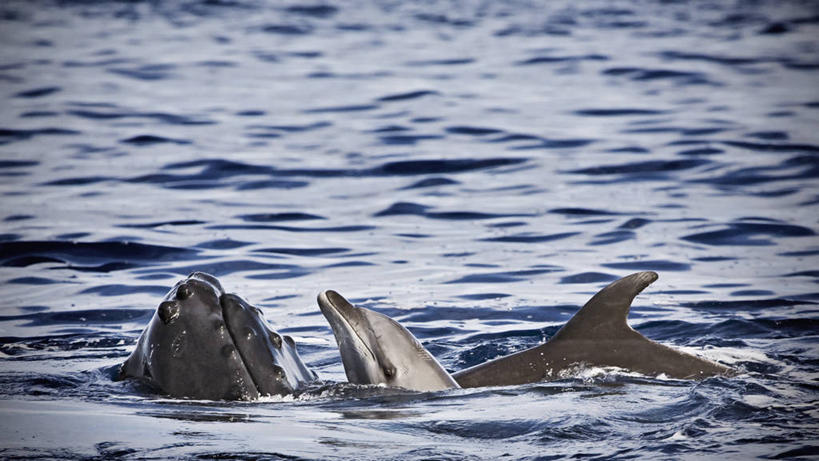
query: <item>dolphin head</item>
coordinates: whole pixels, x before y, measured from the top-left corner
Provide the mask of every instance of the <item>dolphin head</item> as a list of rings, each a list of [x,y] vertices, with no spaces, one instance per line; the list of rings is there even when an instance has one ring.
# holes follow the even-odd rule
[[[318,295],[318,304],[323,314],[330,324],[337,342],[348,381],[355,384],[381,384],[419,391],[434,391],[457,387],[458,385],[436,360],[407,329],[388,316],[367,309],[354,306],[335,291],[328,290]]]
[[[305,381],[315,377],[298,358],[292,339],[285,341],[267,326],[258,309],[247,304],[236,295],[226,294],[215,277],[198,271],[174,286],[159,305],[131,355],[120,368],[120,378],[136,377],[158,387],[171,396],[218,400],[247,400],[257,398],[261,395],[289,393],[305,377]]]

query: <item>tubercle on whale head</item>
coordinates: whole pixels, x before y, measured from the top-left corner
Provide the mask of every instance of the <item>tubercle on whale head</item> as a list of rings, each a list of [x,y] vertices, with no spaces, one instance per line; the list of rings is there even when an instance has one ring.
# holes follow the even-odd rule
[[[179,317],[180,306],[177,302],[173,301],[164,301],[158,306],[157,313],[164,325],[168,325],[170,324]]]

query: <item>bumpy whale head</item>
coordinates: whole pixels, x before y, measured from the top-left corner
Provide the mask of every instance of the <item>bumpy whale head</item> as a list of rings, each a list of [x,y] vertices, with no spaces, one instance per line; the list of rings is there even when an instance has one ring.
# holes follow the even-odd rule
[[[315,379],[315,374],[304,365],[296,352],[293,339],[279,335],[268,327],[259,310],[235,295],[225,293],[217,279],[211,275],[196,272],[174,286],[159,305],[150,322],[140,337],[134,351],[120,368],[120,378],[137,377],[155,386],[172,396],[217,400],[247,400],[257,398],[261,395],[280,395],[290,393],[302,383]]]
[[[455,381],[409,331],[390,317],[367,309],[354,306],[335,291],[325,291],[318,296],[318,302],[321,310],[331,326],[338,344],[348,382],[359,384],[381,384],[419,391],[433,391],[459,387]]]

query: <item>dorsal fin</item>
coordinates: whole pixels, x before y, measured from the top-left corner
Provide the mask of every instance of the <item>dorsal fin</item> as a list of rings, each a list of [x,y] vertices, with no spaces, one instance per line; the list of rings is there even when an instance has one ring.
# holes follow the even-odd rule
[[[554,336],[554,340],[569,339],[613,339],[635,333],[627,324],[627,318],[633,299],[644,289],[656,280],[659,276],[654,272],[638,272],[620,279],[608,285],[591,298]]]

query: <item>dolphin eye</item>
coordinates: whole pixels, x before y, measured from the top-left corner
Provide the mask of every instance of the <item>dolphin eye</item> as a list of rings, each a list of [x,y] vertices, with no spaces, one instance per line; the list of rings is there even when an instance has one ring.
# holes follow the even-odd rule
[[[383,371],[384,375],[388,378],[391,378],[395,376],[396,372],[396,371],[395,367],[389,366],[385,367],[384,367]]]
[[[183,300],[190,298],[193,294],[192,290],[191,289],[188,285],[184,284],[179,286],[177,290],[176,295],[178,299]]]

